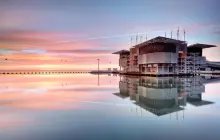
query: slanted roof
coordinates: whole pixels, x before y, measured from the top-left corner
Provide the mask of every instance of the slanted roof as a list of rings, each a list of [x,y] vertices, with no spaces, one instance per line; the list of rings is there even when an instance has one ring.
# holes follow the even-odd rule
[[[132,47],[140,47],[144,46],[148,44],[157,43],[167,43],[182,44],[186,44],[186,42],[184,41],[173,39],[159,36],[158,37],[151,39],[142,43],[138,44]]]
[[[206,65],[205,66],[218,67],[220,68],[220,62],[216,62],[206,61]]]
[[[199,107],[197,106],[202,106],[207,105],[214,104],[214,102],[202,100],[203,101],[193,101],[195,102],[191,101],[186,101],[189,103],[193,105]]]
[[[128,96],[118,93],[112,93],[115,95],[119,97],[124,99],[128,97]]]
[[[215,45],[203,44],[195,43],[197,44],[194,44],[187,47],[190,48],[200,48],[205,49],[206,48],[217,47]]]
[[[125,53],[129,54],[131,52],[127,50],[122,50],[118,51],[111,54],[127,54]]]

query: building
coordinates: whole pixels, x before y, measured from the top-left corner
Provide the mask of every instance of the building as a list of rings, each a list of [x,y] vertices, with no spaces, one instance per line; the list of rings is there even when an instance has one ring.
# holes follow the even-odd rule
[[[201,74],[201,70],[209,70],[207,66],[206,65],[206,59],[202,54],[203,51],[202,50],[206,48],[217,47],[213,45],[201,44],[197,44],[199,43],[195,44],[194,44],[187,47],[187,62],[186,60],[187,68],[187,73]]]
[[[114,53],[112,54],[119,54],[119,61],[120,71],[124,72],[122,73],[127,73],[129,70],[130,59],[129,61],[130,57],[130,51],[126,50],[122,50]]]
[[[119,60],[120,72],[124,74],[129,74],[152,75],[156,75],[160,76],[169,75],[193,75],[200,74],[200,69],[202,65],[206,63],[205,57],[202,56],[202,49],[206,48],[215,47],[214,45],[199,44],[195,44],[187,47],[187,42],[178,40],[159,36],[150,40],[144,42],[131,47],[129,51],[127,50],[121,50],[112,54],[119,54]]]

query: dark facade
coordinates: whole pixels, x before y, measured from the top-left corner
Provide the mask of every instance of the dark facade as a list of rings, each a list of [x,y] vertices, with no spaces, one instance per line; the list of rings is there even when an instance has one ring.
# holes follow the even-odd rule
[[[150,43],[152,44],[148,44],[139,48],[139,53],[140,55],[149,53],[160,52],[169,52],[176,53],[176,45],[172,43]]]
[[[199,56],[202,56],[202,48],[190,47],[188,47],[187,50],[188,53],[199,53]]]

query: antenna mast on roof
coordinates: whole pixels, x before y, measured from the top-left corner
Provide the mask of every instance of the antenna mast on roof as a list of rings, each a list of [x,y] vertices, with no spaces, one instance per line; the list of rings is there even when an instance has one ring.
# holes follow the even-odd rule
[[[184,42],[185,40],[185,34],[186,36],[185,28],[184,30]]]
[[[171,31],[171,40],[172,38],[172,29]]]
[[[132,35],[130,39],[131,39],[131,47],[132,45]]]
[[[138,33],[136,36],[136,46],[138,42]]]
[[[166,36],[166,31],[165,33],[165,38]]]
[[[179,40],[179,27],[178,25],[177,36],[177,40]]]

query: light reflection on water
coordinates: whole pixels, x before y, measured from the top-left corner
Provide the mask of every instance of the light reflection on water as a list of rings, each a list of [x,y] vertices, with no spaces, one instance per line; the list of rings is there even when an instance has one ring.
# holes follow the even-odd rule
[[[220,139],[220,135],[218,131],[220,124],[219,118],[220,116],[220,110],[219,78],[208,77],[180,78],[177,77],[173,78],[166,77],[162,78],[151,77],[131,77],[107,75],[72,74],[66,75],[12,75],[0,75],[0,140],[10,140],[14,139],[18,140],[71,139],[168,139]]]

